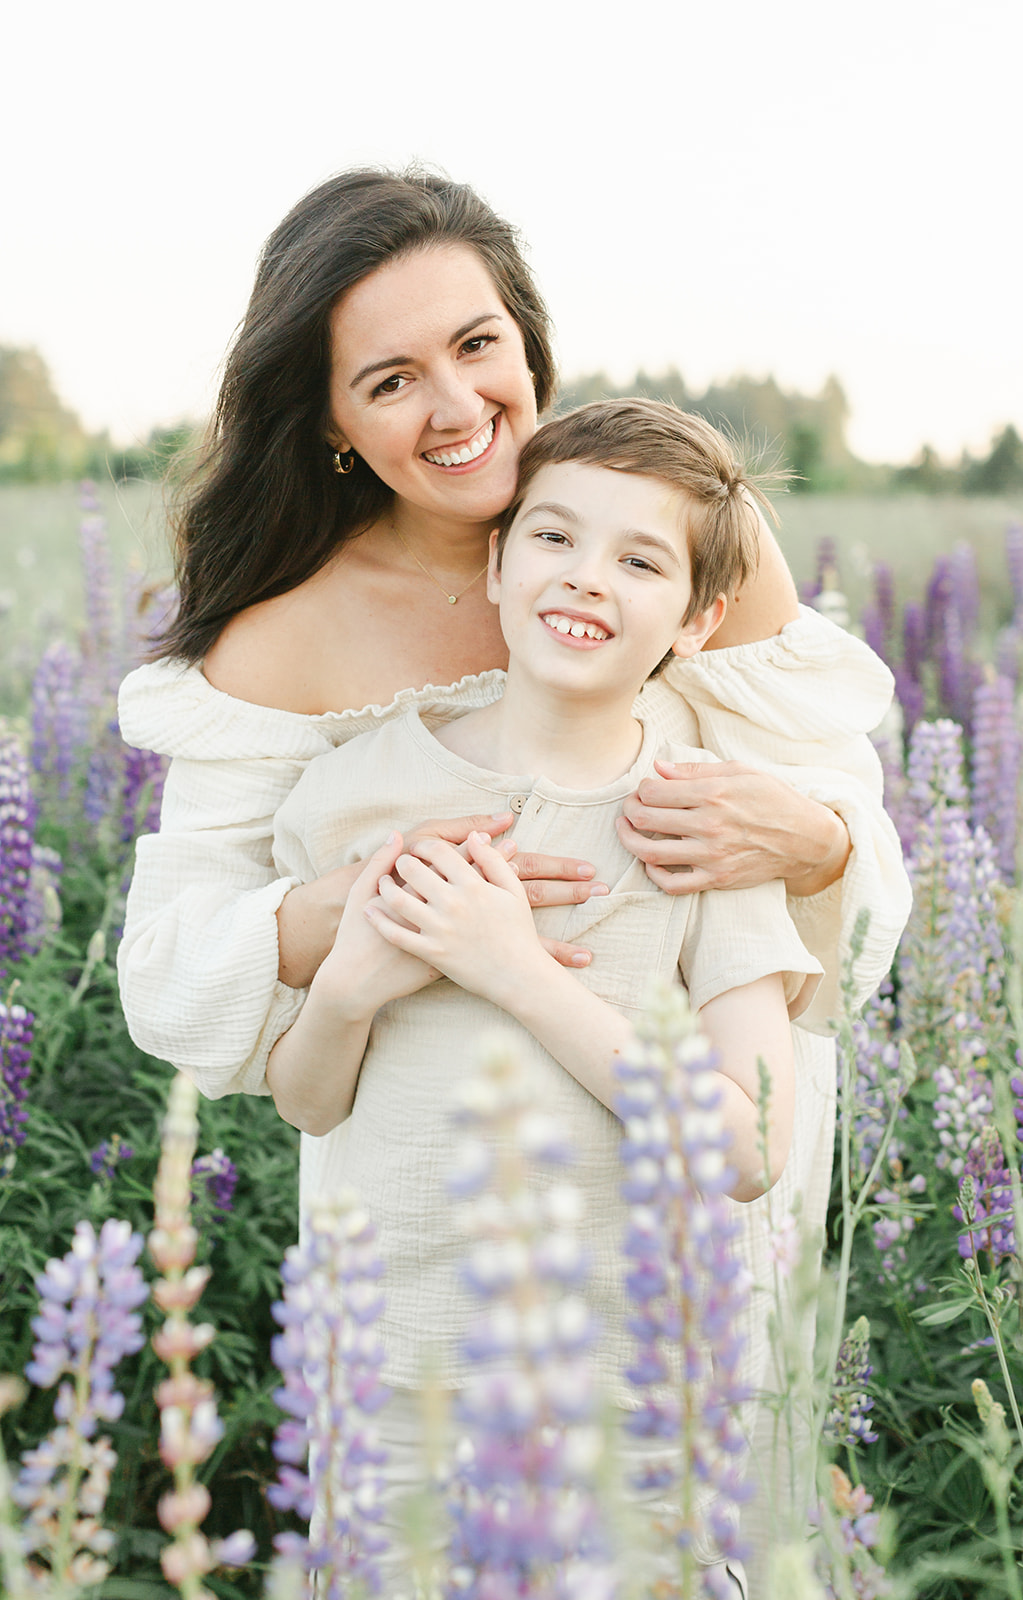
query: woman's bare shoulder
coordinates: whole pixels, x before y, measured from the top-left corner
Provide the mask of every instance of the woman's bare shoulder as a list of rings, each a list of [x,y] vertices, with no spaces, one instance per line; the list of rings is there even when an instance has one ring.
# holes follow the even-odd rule
[[[213,687],[239,700],[287,711],[306,713],[314,708],[319,635],[323,620],[306,583],[287,593],[248,607],[230,620],[203,661],[203,673]]]

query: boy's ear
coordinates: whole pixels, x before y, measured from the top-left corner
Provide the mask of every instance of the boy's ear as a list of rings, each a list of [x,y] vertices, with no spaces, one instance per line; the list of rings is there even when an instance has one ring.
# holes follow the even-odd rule
[[[727,606],[726,596],[719,594],[708,609],[698,614],[684,624],[672,646],[672,650],[675,655],[684,659],[696,654],[721,624],[724,618]]]
[[[489,552],[486,584],[488,600],[495,605],[499,602],[500,592],[500,570],[498,562],[497,545],[499,529],[493,529],[489,537]]]

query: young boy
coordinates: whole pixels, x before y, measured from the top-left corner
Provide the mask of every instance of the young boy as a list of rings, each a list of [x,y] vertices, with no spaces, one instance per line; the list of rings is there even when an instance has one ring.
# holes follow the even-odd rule
[[[618,1189],[614,1062],[632,1038],[631,1021],[654,977],[684,981],[702,1030],[715,1047],[737,1199],[754,1199],[765,1187],[757,1133],[758,1056],[773,1079],[767,1152],[772,1183],[785,1163],[792,1118],[793,1073],[790,1019],[808,1003],[821,968],[802,946],[786,913],[783,884],[674,897],[657,890],[616,835],[621,803],[658,760],[714,760],[670,739],[670,724],[638,692],[666,658],[695,654],[722,620],[727,598],[749,573],[757,535],[751,492],[723,438],[703,420],[647,400],[586,406],[540,430],[523,453],[517,497],[492,536],[488,584],[509,650],[509,672],[468,681],[466,712],[429,727],[414,710],[314,761],[277,815],[274,854],[279,872],[307,880],[344,863],[370,858],[348,901],[333,950],[318,971],[298,1018],[271,1052],[266,1078],[282,1116],[304,1129],[302,1201],[346,1183],[356,1186],[377,1223],[388,1272],[385,1378],[400,1388],[420,1384],[424,1343],[438,1350],[446,1383],[462,1379],[456,1347],[469,1310],[453,1270],[462,1247],[443,1187],[450,1149],[449,1088],[489,1026],[511,1026],[535,1069],[543,1104],[570,1124],[578,1154],[573,1176],[584,1192],[593,1297],[608,1330],[603,1353],[616,1399],[628,1344],[618,1256],[623,1229]],[[534,913],[506,855],[482,834],[462,849],[432,839],[403,854],[400,830],[423,817],[510,810],[517,850],[587,856],[610,887],[606,898]],[[546,953],[540,935],[587,944],[592,965],[569,972]]]

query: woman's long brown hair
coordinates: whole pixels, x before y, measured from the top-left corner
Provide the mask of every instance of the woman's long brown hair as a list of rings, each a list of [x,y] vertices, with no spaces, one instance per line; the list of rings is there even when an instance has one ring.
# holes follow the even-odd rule
[[[385,509],[393,493],[358,456],[350,474],[337,476],[326,439],[330,353],[330,314],[340,295],[384,263],[433,244],[463,243],[476,251],[490,272],[501,299],[520,327],[541,412],[554,396],[555,376],[548,314],[522,255],[517,235],[471,188],[428,173],[359,169],[340,174],[308,194],[286,217],[264,245],[247,314],[228,358],[210,434],[172,512],[179,605],[154,654],[197,662],[203,658],[229,620],[246,607],[293,589],[321,568],[346,538],[370,525]]]

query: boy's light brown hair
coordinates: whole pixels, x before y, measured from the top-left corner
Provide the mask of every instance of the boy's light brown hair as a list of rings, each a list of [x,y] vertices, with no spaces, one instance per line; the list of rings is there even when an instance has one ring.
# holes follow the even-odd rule
[[[542,426],[522,451],[515,498],[500,520],[497,548],[499,564],[509,530],[538,471],[551,464],[578,463],[659,479],[679,492],[682,524],[690,557],[692,594],[684,623],[710,608],[719,593],[729,597],[756,571],[759,548],[758,502],[774,518],[773,509],[756,482],[748,475],[729,441],[701,416],[683,412],[671,404],[644,398],[591,402]]]

